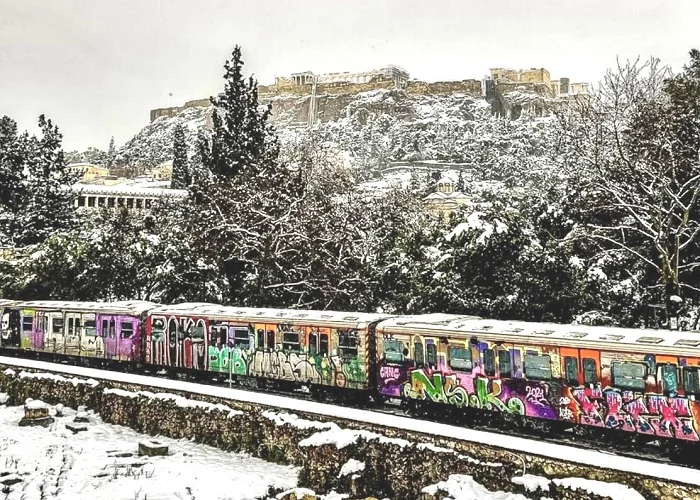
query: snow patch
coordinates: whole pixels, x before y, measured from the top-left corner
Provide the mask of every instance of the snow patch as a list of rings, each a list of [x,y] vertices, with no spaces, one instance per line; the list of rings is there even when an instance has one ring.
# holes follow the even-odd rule
[[[46,379],[53,380],[57,382],[70,383],[76,386],[81,384],[90,385],[91,387],[95,387],[99,385],[99,382],[91,378],[86,380],[73,377],[74,378],[67,378],[60,375],[48,373],[34,373],[22,371],[19,375],[20,378],[39,379]]]
[[[343,477],[351,474],[355,474],[364,471],[366,466],[365,463],[351,458],[342,466],[340,471],[337,477]]]
[[[34,410],[43,409],[47,408],[47,404],[40,400],[35,400],[31,398],[28,398],[25,402],[25,409]]]
[[[538,490],[547,491],[549,490],[549,486],[551,482],[548,478],[541,476],[529,474],[523,474],[522,476],[518,476],[511,478],[511,482],[515,484],[521,485],[529,492],[533,492]]]
[[[277,499],[281,499],[293,494],[299,499],[303,498],[305,496],[315,497],[316,495],[314,491],[306,488],[293,488],[280,493],[276,497]]]
[[[338,426],[333,423],[326,423],[299,418],[296,414],[283,413],[279,413],[271,411],[263,411],[262,416],[274,422],[278,426],[290,425],[293,427],[300,429],[332,429]]]
[[[473,480],[473,476],[457,474],[451,474],[447,481],[442,481],[436,484],[428,486],[422,489],[422,492],[434,496],[440,492],[448,495],[442,498],[453,500],[529,500],[524,496],[519,494],[515,494],[503,492],[491,492],[482,485]]]
[[[572,490],[582,490],[588,493],[610,498],[613,500],[643,500],[644,498],[641,494],[627,486],[617,483],[611,483],[574,477],[573,478],[555,479],[552,481],[556,484]]]
[[[364,430],[341,429],[337,425],[333,424],[333,428],[323,432],[318,432],[298,443],[301,446],[320,446],[328,444],[335,445],[339,450],[356,442],[361,438],[368,441],[373,440],[377,440],[381,443],[397,445],[401,447],[411,446],[409,441],[401,439],[388,438],[379,434]]]
[[[9,376],[15,376],[16,374],[16,373],[13,369],[9,368],[3,372],[4,375]]]

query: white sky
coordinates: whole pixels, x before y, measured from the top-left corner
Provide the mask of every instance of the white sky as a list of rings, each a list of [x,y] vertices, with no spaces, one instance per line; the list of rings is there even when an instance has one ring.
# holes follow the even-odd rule
[[[698,45],[699,0],[527,0],[239,0],[0,0],[0,112],[18,120],[21,129],[35,130],[36,117],[42,112],[55,121],[63,132],[65,150],[84,149],[91,145],[106,150],[111,135],[120,146],[149,122],[149,109],[209,96],[222,88],[222,66],[235,43],[242,45],[246,71],[253,72],[261,84],[272,83],[274,76],[305,70],[317,72],[370,70],[389,64],[402,65],[414,78],[430,80],[481,78],[492,67],[546,67],[554,78],[568,76],[573,81],[597,81],[618,55],[622,58],[655,55],[678,72],[687,60],[688,50]]]

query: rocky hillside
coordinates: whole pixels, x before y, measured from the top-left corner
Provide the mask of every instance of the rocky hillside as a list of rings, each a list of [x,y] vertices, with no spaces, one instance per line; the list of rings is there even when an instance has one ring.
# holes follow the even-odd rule
[[[489,161],[488,149],[495,147],[506,152],[520,142],[516,149],[522,153],[522,146],[532,150],[529,138],[542,128],[547,119],[533,118],[527,113],[529,103],[542,104],[542,98],[534,93],[516,92],[506,95],[505,108],[517,109],[518,120],[498,118],[493,113],[494,106],[485,100],[462,93],[416,95],[400,90],[379,89],[355,94],[322,95],[316,97],[313,105],[311,96],[279,95],[266,100],[272,105],[273,117],[283,143],[289,143],[308,133],[309,109],[315,109],[313,132],[318,139],[334,144],[371,176],[395,162],[407,162],[436,160],[480,166]],[[198,127],[211,125],[212,107],[191,107],[170,118],[162,116],[146,126],[119,150],[120,161],[146,169],[172,158],[172,136],[175,124],[184,124],[193,153]],[[503,109],[502,99],[498,107]]]

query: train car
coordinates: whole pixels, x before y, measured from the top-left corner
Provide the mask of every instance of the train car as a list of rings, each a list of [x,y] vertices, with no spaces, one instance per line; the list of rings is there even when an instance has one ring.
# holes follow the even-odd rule
[[[650,441],[660,437],[697,443],[700,429],[700,335],[696,332],[679,332],[504,321],[446,315],[425,315],[387,319],[377,326],[377,391],[385,398],[399,398],[409,406],[444,408],[446,404],[458,411],[487,410],[536,419],[545,419],[572,427],[582,425],[628,432],[640,441]]]
[[[30,301],[17,301],[3,306],[3,318],[7,317],[9,333],[1,335],[3,348],[26,350],[57,355],[96,358],[118,361],[141,362],[141,318],[147,310],[153,308],[155,304],[143,301],[108,302]]]
[[[186,303],[159,307],[149,310],[146,318],[144,343],[145,363],[156,367],[213,372],[222,376],[284,382],[316,388],[368,390],[372,386],[375,349],[374,330],[377,323],[389,316],[385,315],[346,312],[241,308],[199,303]]]

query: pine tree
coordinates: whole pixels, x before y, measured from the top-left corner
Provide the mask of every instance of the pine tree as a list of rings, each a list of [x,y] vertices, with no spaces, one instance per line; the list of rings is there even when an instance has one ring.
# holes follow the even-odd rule
[[[173,166],[171,186],[174,189],[185,189],[192,184],[192,181],[187,154],[187,147],[184,128],[181,124],[177,124],[174,130],[173,141]]]
[[[459,172],[458,180],[456,186],[456,191],[463,193],[466,191],[466,186],[464,176],[462,171]]]

